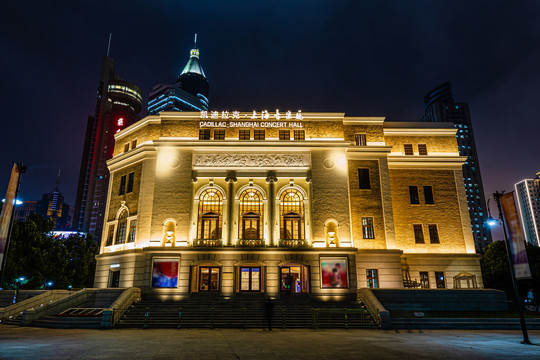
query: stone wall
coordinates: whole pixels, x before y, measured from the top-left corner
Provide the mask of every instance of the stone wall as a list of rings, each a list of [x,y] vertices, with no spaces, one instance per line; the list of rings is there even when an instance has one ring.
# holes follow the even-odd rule
[[[397,248],[407,253],[465,253],[466,251],[458,199],[453,170],[407,169],[390,169],[390,180]],[[416,245],[413,228],[413,224],[423,224],[424,243]],[[440,244],[435,244],[430,243],[428,224],[437,224]],[[420,204],[410,204],[409,186],[417,186],[420,200]],[[432,205],[425,203],[423,186],[432,186],[434,201]]]
[[[381,186],[379,168],[379,162],[376,160],[348,160],[350,207],[352,227],[352,234],[354,241],[354,246],[360,249],[386,249],[386,239],[385,226],[381,193]],[[374,239],[363,239],[362,217],[373,217],[374,235]],[[359,189],[358,168],[367,168],[369,171],[371,190]]]

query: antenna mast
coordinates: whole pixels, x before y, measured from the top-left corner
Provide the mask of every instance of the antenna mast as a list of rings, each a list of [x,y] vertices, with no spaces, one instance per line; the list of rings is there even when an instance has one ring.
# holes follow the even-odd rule
[[[109,38],[107,52],[107,57],[109,56],[110,48],[112,37],[112,33],[110,33]]]
[[[195,32],[194,41],[194,48],[197,49],[197,35]]]

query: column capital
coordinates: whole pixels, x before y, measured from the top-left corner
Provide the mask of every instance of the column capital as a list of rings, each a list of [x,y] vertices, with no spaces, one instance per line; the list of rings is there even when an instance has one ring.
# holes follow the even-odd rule
[[[266,182],[269,183],[273,183],[277,182],[277,177],[273,175],[270,175],[266,177]]]
[[[225,179],[226,182],[229,183],[233,183],[237,182],[236,173],[233,171],[232,171],[228,173],[226,178]]]

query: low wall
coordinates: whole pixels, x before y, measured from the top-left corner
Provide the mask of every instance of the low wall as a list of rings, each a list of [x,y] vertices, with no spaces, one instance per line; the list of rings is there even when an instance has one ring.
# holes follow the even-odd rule
[[[27,291],[27,295],[34,295],[32,296],[25,296],[26,300],[22,300],[18,297],[16,303],[4,308],[0,308],[0,323],[10,318],[15,317],[26,310],[43,308],[58,300],[68,296],[71,293],[67,290],[48,290],[46,291]]]
[[[0,290],[0,308],[4,308],[13,305],[13,298],[15,294],[15,290]],[[16,301],[17,303],[46,292],[46,290],[19,290]]]
[[[507,299],[506,294],[502,291],[498,290],[478,289],[457,289],[453,290],[447,289],[371,289],[373,293],[386,310],[440,311],[484,311],[489,312],[504,311],[508,311]]]

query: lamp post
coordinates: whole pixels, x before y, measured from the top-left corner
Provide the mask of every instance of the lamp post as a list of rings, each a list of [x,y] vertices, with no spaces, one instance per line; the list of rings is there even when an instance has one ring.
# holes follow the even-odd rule
[[[504,192],[505,191],[500,192],[496,191],[492,196],[495,201],[497,205],[499,220],[502,225],[505,243],[509,264],[512,282],[514,290],[516,301],[518,305],[520,320],[521,327],[523,336],[522,344],[531,344],[529,339],[523,311],[523,305],[520,298],[516,280],[515,276],[514,263],[512,255],[510,250],[510,246],[506,230],[504,219],[502,215],[502,209],[500,199]],[[489,216],[488,223],[491,227],[495,224],[494,219]],[[488,201],[488,213],[489,211],[489,199]]]

